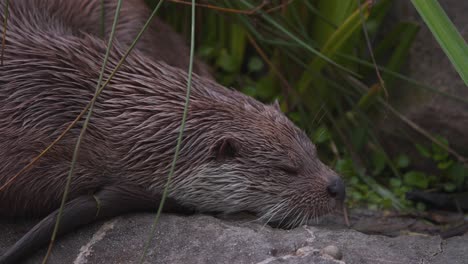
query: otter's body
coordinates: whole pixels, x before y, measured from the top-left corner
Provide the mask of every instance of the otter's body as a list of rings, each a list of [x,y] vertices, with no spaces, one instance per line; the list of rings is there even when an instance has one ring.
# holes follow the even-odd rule
[[[214,211],[221,212],[251,211],[266,221],[283,221],[295,225],[329,212],[343,197],[344,189],[338,176],[319,161],[313,145],[304,133],[294,126],[276,107],[265,105],[236,91],[229,90],[206,78],[194,74],[188,115],[182,146],[170,190],[168,210],[179,211],[188,208],[204,212]],[[156,209],[173,158],[184,106],[187,78],[186,71],[169,65],[184,67],[168,59],[163,62],[144,48],[132,53],[97,100],[89,126],[82,143],[63,218],[61,233],[98,219],[137,210]],[[86,12],[54,15],[64,1],[76,9],[99,8],[98,1],[10,0],[10,13],[3,66],[0,71],[0,186],[4,184],[52,142],[75,118],[93,97],[107,44],[90,29],[77,27],[74,16],[82,17]],[[75,143],[81,127],[81,121],[32,168],[20,176],[0,193],[0,216],[47,216],[0,259],[8,263],[28,254],[48,241],[63,192]],[[128,46],[128,39],[118,35],[110,56],[104,79],[108,77]],[[1,0],[0,13],[4,13],[5,0]],[[123,12],[122,22],[128,19]]]

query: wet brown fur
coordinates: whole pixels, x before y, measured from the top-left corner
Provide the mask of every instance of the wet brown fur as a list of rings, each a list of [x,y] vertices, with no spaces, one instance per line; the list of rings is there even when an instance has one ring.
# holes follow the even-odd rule
[[[266,105],[236,91],[226,89],[213,81],[195,74],[193,78],[190,106],[182,145],[170,191],[170,197],[182,205],[203,212],[226,212],[249,211],[255,213],[265,222],[272,221],[289,223],[293,226],[315,218],[333,209],[337,201],[326,189],[333,182],[339,180],[338,176],[318,159],[315,148],[306,135],[281,113],[277,107]],[[93,96],[107,44],[98,36],[99,1],[14,0],[11,5],[4,64],[0,71],[0,184],[2,185],[52,142],[81,111]],[[170,45],[159,43],[151,50],[149,34],[147,42],[131,54],[108,86],[97,100],[91,121],[82,144],[69,195],[70,203],[84,199],[89,208],[96,208],[92,196],[107,190],[129,197],[146,201],[157,201],[165,182],[173,156],[180,125],[185,97],[187,77],[186,69],[187,53],[178,57],[161,55],[171,51]],[[35,216],[46,215],[57,209],[61,200],[74,146],[81,127],[81,122],[57,145],[30,170],[22,175],[0,193],[0,216]],[[106,70],[105,80],[125,51],[131,38],[129,28],[140,29],[141,23],[133,24],[134,14],[123,9],[121,27]],[[200,63],[197,73],[210,76]],[[115,1],[107,1],[108,8],[115,7]],[[140,2],[141,14],[149,14]],[[0,0],[2,15],[5,0]],[[163,29],[161,38],[169,33]]]

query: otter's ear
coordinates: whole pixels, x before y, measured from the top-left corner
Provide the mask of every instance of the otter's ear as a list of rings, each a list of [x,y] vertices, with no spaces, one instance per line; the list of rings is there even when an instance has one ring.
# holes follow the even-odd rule
[[[214,156],[217,160],[220,160],[235,157],[238,153],[240,145],[238,141],[236,139],[229,137],[224,137],[216,141],[214,145],[211,149]]]
[[[275,99],[274,103],[273,101],[272,107],[281,112],[281,109],[278,99]]]

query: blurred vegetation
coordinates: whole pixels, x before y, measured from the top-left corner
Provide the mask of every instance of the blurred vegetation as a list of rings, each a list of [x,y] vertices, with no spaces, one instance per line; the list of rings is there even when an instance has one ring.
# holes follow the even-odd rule
[[[381,0],[371,5],[371,1],[341,0],[294,1],[288,0],[255,1],[251,0],[227,0],[209,1],[198,1],[196,45],[198,56],[211,66],[218,81],[228,87],[233,87],[262,101],[269,103],[278,98],[282,109],[299,127],[303,128],[317,146],[322,159],[344,176],[348,187],[348,202],[350,206],[367,205],[372,208],[425,209],[420,205],[415,205],[405,199],[405,193],[411,189],[436,190],[451,192],[467,189],[468,170],[451,154],[447,140],[430,134],[428,144],[413,144],[419,156],[409,156],[404,153],[391,155],[384,146],[375,121],[383,115],[398,113],[389,102],[388,96],[396,92],[395,88],[403,82],[429,91],[433,90],[399,73],[404,65],[410,48],[419,26],[410,22],[394,22],[391,28],[383,29],[382,25],[392,6],[392,0]],[[188,35],[190,26],[190,6],[175,0],[163,4],[162,17],[181,33]],[[413,169],[412,162],[416,159],[428,159],[438,167],[430,174]],[[147,0],[153,6],[159,1]]]

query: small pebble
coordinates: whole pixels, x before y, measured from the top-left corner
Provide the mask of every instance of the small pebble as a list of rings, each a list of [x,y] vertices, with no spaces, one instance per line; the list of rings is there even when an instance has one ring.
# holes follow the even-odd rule
[[[306,256],[311,254],[315,251],[317,251],[317,250],[310,246],[306,246],[301,248],[300,248],[296,250],[296,255],[299,256]]]
[[[322,254],[324,254],[328,255],[337,260],[341,260],[343,256],[342,253],[338,247],[334,245],[331,245],[324,247],[321,251]]]

